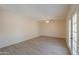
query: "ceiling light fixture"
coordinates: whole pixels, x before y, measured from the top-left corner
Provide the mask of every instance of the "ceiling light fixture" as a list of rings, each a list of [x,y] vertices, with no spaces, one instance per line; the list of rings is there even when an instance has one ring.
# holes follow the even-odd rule
[[[51,21],[55,22],[55,18],[51,16],[45,16],[47,17],[42,16],[42,20],[46,23],[50,23]]]
[[[46,19],[45,23],[49,23],[51,21],[47,20]]]

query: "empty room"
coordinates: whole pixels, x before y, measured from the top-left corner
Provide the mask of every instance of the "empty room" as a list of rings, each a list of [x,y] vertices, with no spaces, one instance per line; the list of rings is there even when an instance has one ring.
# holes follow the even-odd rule
[[[0,55],[75,55],[79,54],[79,48],[78,44],[79,46],[78,40],[79,42],[78,37],[79,37],[78,35],[79,33],[77,31],[79,28],[77,26],[79,21],[77,21],[79,18],[79,5],[75,4],[70,5],[66,4],[4,4],[0,5]]]

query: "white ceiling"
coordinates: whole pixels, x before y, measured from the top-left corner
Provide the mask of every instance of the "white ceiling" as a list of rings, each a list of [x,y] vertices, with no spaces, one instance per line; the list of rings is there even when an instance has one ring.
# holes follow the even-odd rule
[[[28,17],[35,19],[40,20],[46,19],[48,17],[52,17],[52,19],[59,19],[57,20],[62,19],[60,20],[65,19],[67,13],[68,7],[70,5],[56,4],[28,4],[22,5],[16,4],[18,5],[0,5],[2,7],[10,11],[23,16]]]

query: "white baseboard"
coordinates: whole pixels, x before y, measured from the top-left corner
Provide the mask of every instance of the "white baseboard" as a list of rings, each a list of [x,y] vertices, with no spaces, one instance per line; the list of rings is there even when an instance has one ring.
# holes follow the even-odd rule
[[[50,36],[44,35],[39,35],[42,36],[47,37],[56,38],[65,39],[67,38],[59,37]]]

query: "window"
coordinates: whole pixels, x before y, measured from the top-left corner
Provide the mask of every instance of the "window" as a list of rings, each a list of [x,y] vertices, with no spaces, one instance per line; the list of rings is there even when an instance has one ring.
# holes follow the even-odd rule
[[[77,54],[77,13],[75,13],[72,18],[72,50],[73,54]]]
[[[71,18],[70,20],[69,18],[69,46],[72,51],[72,54],[75,55],[77,54],[77,13],[75,12]]]

